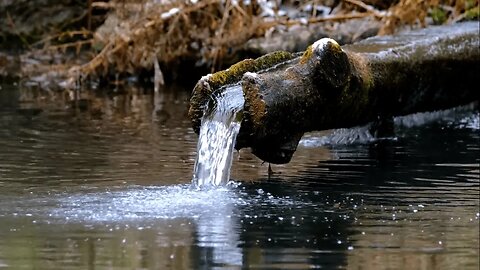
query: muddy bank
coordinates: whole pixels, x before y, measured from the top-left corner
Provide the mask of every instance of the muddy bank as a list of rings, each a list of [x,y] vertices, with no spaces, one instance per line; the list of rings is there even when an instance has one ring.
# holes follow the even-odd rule
[[[355,44],[342,47],[333,39],[323,39],[314,43],[302,55],[280,63],[273,61],[269,69],[247,68],[240,74],[235,73],[235,78],[239,78],[245,95],[244,117],[241,130],[237,141],[237,148],[251,147],[253,153],[263,160],[273,163],[288,163],[296,149],[298,143],[304,132],[361,125],[377,120],[381,125],[393,116],[448,108],[477,100],[478,96],[475,91],[480,68],[479,29],[478,23],[471,22],[404,32],[398,35],[372,38]],[[199,127],[198,117],[203,109],[203,104],[198,100],[200,95],[206,96],[218,87],[218,75],[214,74],[201,79],[194,90],[191,104],[190,113],[195,129]],[[227,84],[232,82],[224,79]]]

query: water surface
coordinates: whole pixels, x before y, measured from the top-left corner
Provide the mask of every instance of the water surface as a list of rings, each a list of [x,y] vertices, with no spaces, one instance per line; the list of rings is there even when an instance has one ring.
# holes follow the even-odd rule
[[[396,138],[373,141],[362,128],[308,135],[302,141],[290,164],[272,167],[274,175],[268,176],[268,167],[245,150],[235,153],[230,184],[224,188],[197,190],[191,187],[197,139],[186,116],[189,92],[171,88],[154,95],[143,89],[131,89],[124,94],[50,93],[2,85],[0,96],[0,268],[11,269],[339,269],[479,269],[479,161],[479,112],[472,108],[396,119]]]

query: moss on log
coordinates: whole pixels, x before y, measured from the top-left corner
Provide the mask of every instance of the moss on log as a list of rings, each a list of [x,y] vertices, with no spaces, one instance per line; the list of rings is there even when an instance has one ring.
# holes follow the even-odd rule
[[[361,125],[378,119],[424,111],[444,109],[478,100],[477,87],[480,70],[479,29],[478,23],[464,23],[448,26],[443,26],[408,32],[395,36],[380,37],[372,38],[356,44],[340,47],[337,42],[331,39],[322,39],[314,43],[300,56],[284,63],[268,69],[260,69],[249,67],[233,73],[227,83],[241,82],[245,97],[244,116],[236,148],[251,147],[253,153],[263,160],[273,163],[288,163],[296,149],[298,143],[304,132]],[[191,103],[191,110],[204,104],[210,90],[200,95],[209,84],[219,88],[215,81],[207,82],[204,77],[195,87]],[[190,113],[196,131],[202,115]],[[212,75],[208,80],[216,77]]]
[[[203,116],[206,104],[209,98],[212,94],[223,86],[239,82],[245,73],[250,72],[256,72],[269,69],[294,58],[295,54],[283,51],[277,51],[260,57],[256,59],[246,59],[233,65],[228,69],[204,76],[199,81],[195,86],[190,101],[190,106],[188,114],[192,122],[194,131],[198,134],[200,128],[201,120]]]

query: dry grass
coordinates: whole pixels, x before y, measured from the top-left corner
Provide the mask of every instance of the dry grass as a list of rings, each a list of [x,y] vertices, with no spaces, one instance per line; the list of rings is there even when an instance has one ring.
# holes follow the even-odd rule
[[[438,24],[455,22],[467,17],[469,11],[473,10],[477,10],[477,15],[478,17],[479,0],[428,0],[424,1],[416,0],[401,0],[397,3],[389,8],[386,15],[383,19],[384,27],[380,30],[379,34],[392,34],[400,26],[405,25],[425,27],[427,24],[432,23]]]
[[[421,27],[433,23],[448,23],[464,18],[466,14],[479,5],[478,0],[411,0],[389,1],[372,0],[368,1],[345,0],[332,7],[330,14],[320,14],[315,6],[328,6],[330,1],[307,1],[294,7],[291,1],[283,1],[283,6],[290,6],[304,16],[297,18],[281,13],[276,1],[251,0],[253,1],[215,0],[196,1],[184,0],[156,1],[112,0],[107,2],[99,1],[90,1],[89,10],[108,10],[108,15],[103,25],[94,31],[83,29],[52,36],[34,45],[42,48],[29,52],[24,59],[29,59],[44,55],[48,52],[75,55],[59,61],[47,61],[52,65],[44,66],[36,65],[24,68],[25,73],[54,70],[68,80],[64,86],[71,87],[79,78],[106,77],[113,74],[135,74],[142,70],[154,70],[156,84],[162,83],[163,78],[162,71],[176,63],[187,59],[194,60],[200,65],[210,67],[212,71],[221,67],[226,56],[233,53],[251,38],[264,36],[275,27],[287,27],[298,24],[338,23],[354,18],[372,17],[384,23],[378,34],[390,34],[402,26]]]

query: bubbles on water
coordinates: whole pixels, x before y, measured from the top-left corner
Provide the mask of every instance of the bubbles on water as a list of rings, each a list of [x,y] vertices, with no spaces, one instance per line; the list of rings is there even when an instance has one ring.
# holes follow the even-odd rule
[[[55,224],[62,223],[79,223],[89,226],[97,224],[114,224],[132,225],[138,228],[149,228],[153,224],[167,220],[186,219],[182,223],[192,222],[205,224],[205,230],[211,230],[222,226],[242,217],[242,213],[259,209],[258,214],[252,215],[253,219],[262,218],[272,212],[279,212],[281,208],[302,207],[308,207],[309,203],[299,199],[294,199],[288,196],[275,196],[267,192],[262,193],[248,191],[238,182],[231,181],[224,187],[194,187],[189,184],[168,186],[135,186],[123,189],[109,190],[78,190],[74,192],[43,195],[38,194],[36,198],[17,198],[21,203],[20,209],[28,209],[28,211],[13,211],[3,214],[21,218],[30,218],[36,222],[44,224],[49,223]],[[5,201],[2,205],[6,207],[11,204]],[[115,230],[114,226],[109,228]]]
[[[177,186],[155,187],[147,187],[135,188],[128,190],[123,190],[107,192],[96,192],[84,194],[79,194],[58,198],[59,207],[54,209],[53,216],[60,218],[97,222],[168,219],[186,217],[195,219],[207,215],[225,215],[230,213],[232,205],[244,204],[244,200],[239,200],[239,195],[228,188],[208,189],[195,189],[188,185],[175,185]]]

